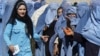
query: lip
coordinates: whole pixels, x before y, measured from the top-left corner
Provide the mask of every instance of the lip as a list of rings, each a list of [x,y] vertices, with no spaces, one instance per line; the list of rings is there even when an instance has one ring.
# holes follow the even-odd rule
[[[21,13],[20,16],[23,17],[25,16],[25,13]]]
[[[20,15],[25,15],[25,13],[21,13]]]
[[[23,15],[25,15],[25,13],[20,13]]]

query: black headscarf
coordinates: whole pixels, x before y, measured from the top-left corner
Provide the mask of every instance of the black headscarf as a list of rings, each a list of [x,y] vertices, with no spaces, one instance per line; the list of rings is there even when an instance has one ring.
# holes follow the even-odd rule
[[[33,36],[33,25],[31,20],[28,14],[27,7],[26,3],[24,1],[20,0],[18,1],[17,1],[14,7],[11,15],[9,20],[7,24],[9,23],[13,25],[16,24],[15,19],[19,19],[17,20],[24,22],[26,25],[26,29],[29,31],[27,32],[29,37],[29,35]],[[20,5],[25,5],[26,9],[26,13],[24,17],[20,17],[17,12],[18,9]]]

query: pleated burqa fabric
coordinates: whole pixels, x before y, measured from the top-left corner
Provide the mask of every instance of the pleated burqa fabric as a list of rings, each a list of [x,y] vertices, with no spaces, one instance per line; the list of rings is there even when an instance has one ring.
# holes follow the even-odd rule
[[[100,30],[100,25],[99,27],[100,23],[100,15],[99,17],[100,13],[100,4],[97,2],[93,2],[92,5],[92,9],[91,14],[88,21],[85,26],[82,30],[82,34],[84,37],[86,39],[90,42],[99,46],[100,46],[100,33],[99,35],[100,31],[99,28]],[[88,36],[88,34],[89,34],[89,35]]]
[[[4,14],[2,16],[2,23],[0,23],[0,56],[8,56],[8,52],[6,51],[8,51],[8,47],[7,47],[3,38],[3,34],[6,24],[9,19],[12,12],[13,7],[16,1],[17,0],[9,0],[11,1],[6,0],[7,1],[7,4],[6,5]],[[2,0],[2,1],[6,1],[4,0]]]

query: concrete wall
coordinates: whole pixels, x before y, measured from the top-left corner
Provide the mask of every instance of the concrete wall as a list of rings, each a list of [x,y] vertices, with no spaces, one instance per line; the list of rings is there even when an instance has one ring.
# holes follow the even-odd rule
[[[65,0],[69,2],[69,3],[80,2],[88,2],[89,4],[90,0]],[[46,0],[47,3],[56,2],[60,3],[64,0]]]

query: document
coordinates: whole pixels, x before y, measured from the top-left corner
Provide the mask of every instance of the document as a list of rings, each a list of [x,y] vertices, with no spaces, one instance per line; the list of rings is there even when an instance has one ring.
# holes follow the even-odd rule
[[[20,51],[19,47],[20,46],[16,45],[14,47],[15,50],[13,54],[14,55],[18,54]]]

